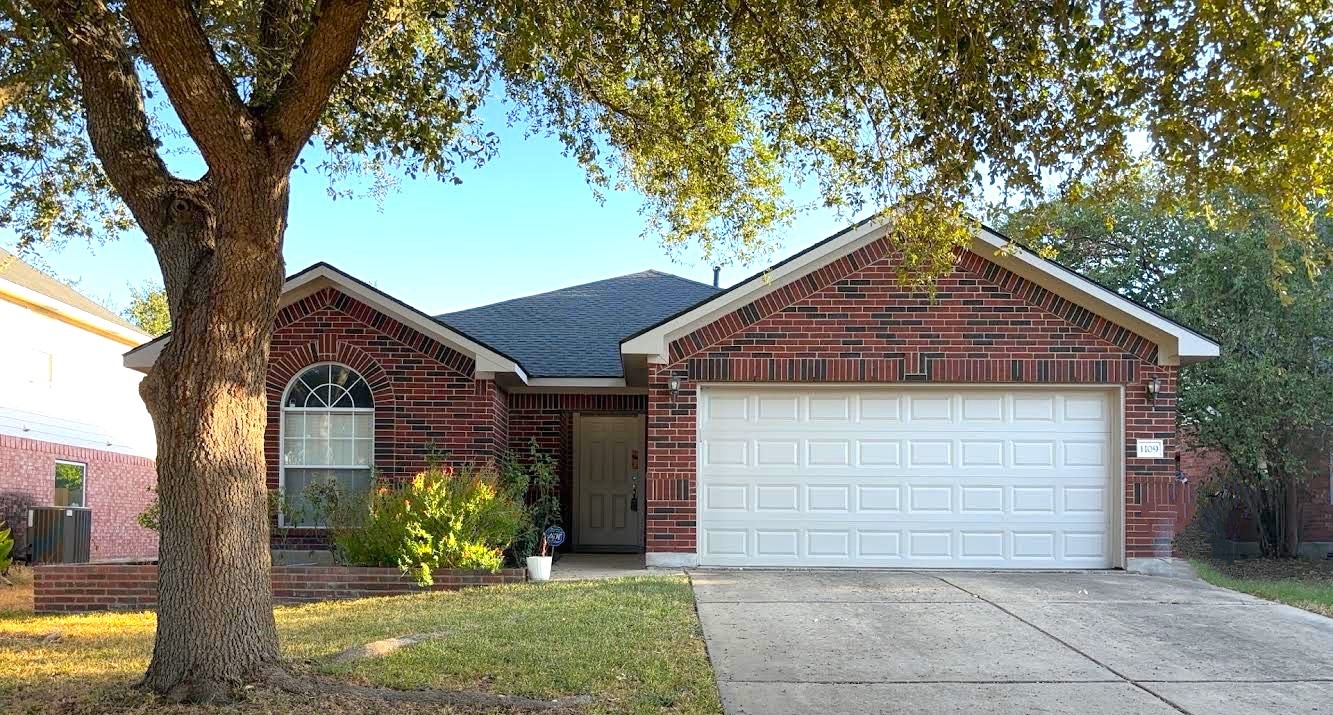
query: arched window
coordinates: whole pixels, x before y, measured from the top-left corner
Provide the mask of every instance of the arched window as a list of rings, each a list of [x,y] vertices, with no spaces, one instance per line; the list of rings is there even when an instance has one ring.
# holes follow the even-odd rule
[[[282,401],[280,487],[284,497],[282,517],[284,526],[323,526],[319,494],[321,487],[332,485],[343,491],[361,491],[370,489],[372,478],[374,406],[370,388],[362,376],[346,366],[326,363],[312,366],[296,377],[287,388]]]

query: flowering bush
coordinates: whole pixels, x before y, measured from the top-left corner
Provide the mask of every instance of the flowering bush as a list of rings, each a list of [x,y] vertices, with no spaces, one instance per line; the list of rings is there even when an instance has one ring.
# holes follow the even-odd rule
[[[403,484],[379,482],[363,500],[345,498],[331,521],[333,543],[341,561],[354,565],[373,566],[396,566],[413,575],[421,585],[433,584],[433,570],[455,568],[496,571],[502,566],[504,550],[510,546],[526,520],[521,496],[501,487],[497,473],[490,469],[454,469],[450,467],[433,467]]]

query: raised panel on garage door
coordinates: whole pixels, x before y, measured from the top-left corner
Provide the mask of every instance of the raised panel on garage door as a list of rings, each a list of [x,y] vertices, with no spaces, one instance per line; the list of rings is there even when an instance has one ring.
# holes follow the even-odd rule
[[[703,386],[699,392],[699,557],[704,565],[965,567],[972,568],[1103,568],[1111,565],[1113,403],[1110,391],[1045,389],[1021,390],[909,388],[743,388]]]

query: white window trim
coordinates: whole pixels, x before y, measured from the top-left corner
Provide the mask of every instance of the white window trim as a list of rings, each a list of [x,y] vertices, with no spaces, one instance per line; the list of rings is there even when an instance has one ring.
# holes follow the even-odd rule
[[[285,478],[287,467],[284,450],[286,437],[286,417],[288,413],[349,414],[371,414],[369,445],[370,465],[292,465],[297,469],[365,469],[373,481],[374,475],[375,433],[375,425],[374,414],[377,408],[349,408],[285,407],[287,398],[292,388],[301,377],[312,368],[323,366],[333,366],[346,368],[354,373],[364,382],[365,378],[361,372],[345,364],[333,361],[322,361],[305,366],[295,373],[283,390],[280,403],[278,445],[279,477],[278,492],[280,500],[285,497]],[[286,523],[286,518],[280,501],[277,516],[279,528],[292,528],[325,530],[328,526],[304,526]]]
[[[88,463],[74,460],[64,459],[55,459],[55,465],[59,465],[63,464],[68,465],[77,466],[82,469],[82,503],[76,508],[90,508],[89,501],[88,485],[89,467]],[[52,494],[54,497],[55,481],[55,475],[53,469],[52,480]]]

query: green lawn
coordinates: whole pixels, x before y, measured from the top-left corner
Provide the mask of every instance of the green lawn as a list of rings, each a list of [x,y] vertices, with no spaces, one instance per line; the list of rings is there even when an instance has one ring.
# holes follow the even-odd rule
[[[1333,579],[1312,580],[1289,578],[1244,577],[1227,574],[1207,562],[1196,560],[1192,562],[1201,578],[1214,585],[1251,594],[1266,599],[1280,602],[1327,616],[1333,617]]]
[[[400,688],[452,688],[541,697],[586,694],[594,699],[583,713],[721,713],[712,673],[706,656],[689,583],[682,577],[648,577],[608,581],[535,584],[278,608],[276,614],[286,656],[309,667],[357,683]],[[147,665],[155,619],[152,613],[71,616],[12,616],[0,619],[0,701],[18,704],[6,713],[126,713],[175,711],[128,687]],[[445,709],[302,698],[256,690],[241,702],[227,707],[188,710],[192,712],[256,714],[383,712],[453,712]],[[387,656],[334,666],[327,659],[346,647],[395,636],[443,632],[442,638],[409,646]]]

